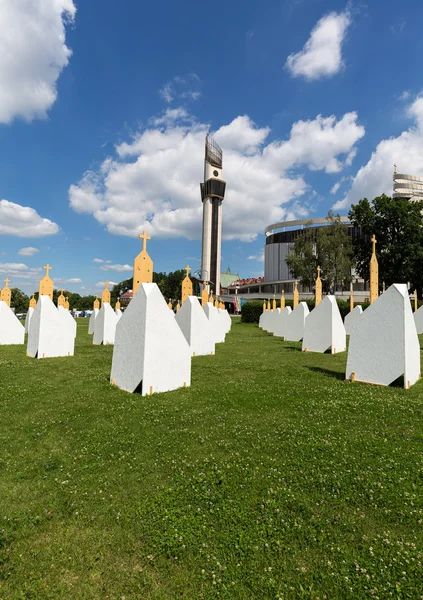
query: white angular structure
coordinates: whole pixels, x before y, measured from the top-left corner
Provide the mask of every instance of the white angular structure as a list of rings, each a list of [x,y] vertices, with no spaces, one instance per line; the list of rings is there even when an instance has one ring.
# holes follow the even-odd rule
[[[115,313],[117,318],[117,322],[119,321],[122,316],[123,313],[122,313],[121,309],[115,309]]]
[[[303,351],[323,353],[330,348],[332,354],[346,351],[346,333],[344,324],[334,295],[327,295],[323,299],[308,315],[305,320],[304,334],[302,348]]]
[[[285,329],[285,333],[284,337],[285,341],[293,341],[298,342],[302,340],[304,333],[305,320],[309,313],[308,305],[304,302],[300,302],[297,306],[292,312],[289,316],[286,321]]]
[[[204,312],[210,323],[213,337],[215,343],[223,343],[225,340],[225,336],[226,334],[224,324],[221,319],[217,308],[211,302],[207,302],[203,308]]]
[[[266,330],[270,333],[274,334],[274,331],[277,326],[281,312],[281,308],[275,308],[277,309],[271,311],[268,318],[267,323],[267,328]]]
[[[348,313],[345,318],[344,323],[347,335],[351,335],[353,330],[353,329],[363,313],[362,307],[360,306],[356,306],[353,310]]]
[[[93,344],[98,345],[104,344],[105,345],[112,345],[114,344],[117,319],[115,312],[109,303],[103,302],[101,307],[95,320],[93,342]]]
[[[24,344],[25,332],[25,328],[5,301],[0,301],[0,345],[13,345]]]
[[[95,326],[95,321],[97,316],[99,312],[99,310],[98,308],[94,308],[89,320],[89,324],[88,333],[90,334],[94,334]]]
[[[215,354],[215,344],[210,323],[201,306],[198,300],[195,296],[189,296],[174,317],[184,335],[186,340],[190,347],[193,356]],[[222,314],[222,321],[224,317]]]
[[[225,334],[230,332],[231,327],[232,323],[229,314],[226,309],[221,309],[219,308],[217,309],[221,318],[222,324],[222,326],[225,332]]]
[[[418,334],[422,334],[423,332],[423,306],[421,306],[417,311],[413,313],[414,321],[415,321],[416,329]]]
[[[39,298],[31,318],[27,344],[27,355],[36,358],[50,358],[74,355],[74,345],[75,339],[70,327],[63,324],[63,318],[49,296],[42,295]]]
[[[363,313],[354,327],[350,338],[346,371],[346,379],[387,386],[404,375],[404,387],[408,388],[420,378],[420,347],[406,284],[393,284],[389,289],[368,307]]]
[[[25,333],[28,333],[29,331],[30,322],[32,317],[33,311],[34,313],[34,309],[33,307],[29,307],[26,315],[25,322]]]
[[[64,327],[68,327],[71,334],[72,334],[74,338],[76,338],[77,330],[77,323],[68,310],[61,306],[59,306],[58,309]]]
[[[191,385],[191,350],[184,336],[157,285],[152,283],[142,283],[134,295],[117,326],[111,373],[111,383],[128,392],[138,392],[143,396],[158,392],[164,392]]]
[[[291,307],[285,307],[280,313],[276,324],[274,328],[273,333],[275,337],[285,337],[286,324],[288,319],[292,312]]]
[[[260,315],[258,327],[261,329],[266,330],[266,322],[268,313],[267,309],[266,311],[262,311],[264,312]]]

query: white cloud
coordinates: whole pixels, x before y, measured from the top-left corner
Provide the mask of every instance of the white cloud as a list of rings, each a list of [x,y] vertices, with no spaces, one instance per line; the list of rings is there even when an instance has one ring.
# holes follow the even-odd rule
[[[105,261],[103,259],[95,258],[93,260],[94,263],[104,263]]]
[[[260,253],[257,255],[252,255],[248,256],[248,260],[254,260],[258,262],[263,262],[264,264],[264,249],[262,249]]]
[[[320,19],[311,33],[310,37],[301,51],[294,54],[289,55],[286,62],[286,66],[294,77],[302,76],[309,80],[313,80],[325,77],[331,77],[340,71],[343,66],[342,53],[342,44],[351,21],[350,13],[347,11],[339,13],[332,12]]]
[[[407,114],[415,123],[398,137],[386,139],[380,141],[367,164],[361,167],[353,180],[351,188],[343,199],[336,202],[334,206],[335,210],[345,209],[362,198],[366,197],[370,200],[383,193],[391,196],[393,192],[393,178],[394,164],[398,165],[396,170],[401,173],[407,173],[418,176],[423,176],[423,96],[418,96],[407,109]]]
[[[358,116],[356,112],[349,112],[337,121],[335,116],[325,117],[319,115],[313,120],[303,121],[301,120],[293,124],[289,140],[282,142],[273,142],[265,148],[264,153],[267,158],[275,164],[282,165],[286,170],[295,166],[307,165],[311,170],[323,170],[327,173],[338,173],[346,166],[350,166],[356,152],[354,145],[365,135],[365,129],[357,123]],[[339,158],[345,156],[344,162]]]
[[[38,268],[29,268],[26,264],[22,263],[0,263],[0,274],[3,274],[6,278],[6,276],[11,280],[10,287],[19,287],[15,284],[21,281],[34,282],[38,282],[42,275],[44,269]]]
[[[32,256],[39,252],[39,249],[32,247],[24,247],[18,251],[18,254],[22,256]]]
[[[54,277],[53,280],[54,284],[61,283],[69,284],[73,284],[82,283],[82,280],[79,278],[68,278]]]
[[[133,267],[127,264],[123,265],[119,264],[106,264],[102,266],[101,265],[100,270],[104,271],[108,271],[110,270],[118,272],[126,272],[133,271]]]
[[[68,63],[72,52],[65,44],[65,24],[74,20],[76,8],[72,0],[2,0],[0,12],[0,79],[1,83],[0,96],[0,123],[10,123],[13,119],[20,117],[28,121],[37,118],[45,118],[57,97],[56,83],[61,73]]]
[[[95,288],[102,289],[106,288],[105,287],[105,282],[99,282],[95,284]],[[117,285],[118,282],[109,281],[109,290],[112,286]]]
[[[28,207],[24,207],[18,204],[4,200],[0,200],[0,234],[7,235],[13,235],[24,238],[31,237],[35,238],[57,234],[60,230],[59,226],[55,223],[46,218],[42,218],[33,208]]]
[[[203,178],[204,140],[210,126],[192,120],[188,122],[177,120],[158,126],[151,124],[132,138],[116,147],[116,156],[107,158],[97,172],[87,171],[77,185],[72,185],[69,190],[70,205],[75,211],[90,213],[113,234],[135,236],[145,229],[155,237],[184,237],[198,240],[201,236],[202,208],[199,185]],[[313,194],[304,177],[304,169],[321,170],[329,173],[338,172],[351,160],[355,145],[364,135],[364,128],[357,123],[357,113],[346,113],[342,118],[317,116],[314,120],[294,122],[288,139],[265,144],[270,131],[268,127],[257,127],[247,115],[241,116],[211,133],[223,147],[223,176],[227,181],[227,191],[223,206],[223,238],[250,241],[270,223],[280,221],[288,214],[308,215],[309,207],[305,194]]]
[[[169,104],[176,100],[187,100],[196,101],[201,95],[201,80],[194,72],[185,76],[176,76],[170,81],[164,84],[163,86],[159,91],[159,95],[165,102]]]

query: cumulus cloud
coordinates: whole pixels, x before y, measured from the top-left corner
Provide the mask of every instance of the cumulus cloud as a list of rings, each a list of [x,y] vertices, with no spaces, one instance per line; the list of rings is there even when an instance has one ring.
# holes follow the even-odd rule
[[[341,13],[332,12],[320,19],[312,31],[310,37],[301,51],[288,56],[286,66],[294,77],[302,76],[309,80],[315,80],[324,77],[330,77],[338,73],[343,66],[342,51],[342,45],[348,28],[351,22],[350,12],[346,11]]]
[[[23,206],[6,200],[0,200],[0,234],[7,235],[12,235],[24,238],[32,237],[37,238],[57,234],[60,230],[59,226],[50,220],[42,217],[32,208]]]
[[[56,83],[61,73],[68,63],[72,52],[65,44],[65,24],[74,21],[76,8],[72,0],[14,0],[1,2],[0,19],[0,78],[1,82],[0,97],[0,123],[10,123],[13,119],[20,117],[28,121],[37,118],[45,118],[57,97]]]
[[[95,258],[93,260],[94,263],[104,263],[105,261],[103,259]]]
[[[101,265],[100,270],[105,271],[110,271],[108,270],[119,272],[126,272],[133,271],[133,267],[127,264],[123,265],[119,264],[106,264],[102,266]]]
[[[0,274],[8,277],[11,281],[10,287],[14,287],[14,283],[21,281],[34,282],[39,280],[42,275],[43,269],[39,268],[29,268],[26,264],[22,263],[0,263]]]
[[[24,256],[32,256],[39,252],[39,249],[32,247],[27,247],[20,249],[18,252],[19,255]]]
[[[105,160],[98,171],[87,171],[78,183],[70,186],[69,193],[70,206],[77,212],[91,214],[113,234],[136,236],[145,229],[156,237],[185,237],[198,240],[201,236],[202,208],[199,185],[203,179],[204,141],[210,127],[193,119],[188,122],[184,114],[182,120],[177,118],[159,125],[150,124],[130,139],[116,146],[116,155]],[[227,181],[227,191],[223,206],[223,238],[250,241],[270,223],[280,221],[288,214],[308,214],[308,204],[305,194],[314,195],[305,179],[305,170],[318,170],[332,173],[341,171],[344,166],[350,164],[355,151],[355,144],[364,136],[364,128],[358,124],[357,113],[351,112],[340,118],[317,116],[314,120],[294,122],[288,139],[266,143],[270,132],[269,127],[259,127],[246,115],[240,116],[211,133],[223,150],[223,176]]]
[[[407,115],[413,121],[413,125],[396,138],[391,138],[380,141],[367,164],[361,167],[354,178],[350,189],[344,198],[337,201],[334,206],[335,210],[345,209],[362,198],[366,197],[371,199],[383,193],[391,196],[393,192],[393,183],[392,178],[395,163],[399,173],[407,173],[418,176],[423,176],[423,165],[422,161],[423,151],[423,96],[419,96],[408,106]]]

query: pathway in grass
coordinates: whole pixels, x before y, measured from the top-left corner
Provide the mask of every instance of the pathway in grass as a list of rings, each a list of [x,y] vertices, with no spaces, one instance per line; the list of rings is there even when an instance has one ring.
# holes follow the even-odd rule
[[[74,598],[82,599],[269,598],[388,598],[418,598],[422,596],[423,443],[422,436],[423,385],[419,383],[409,391],[343,382],[346,355],[317,355],[300,353],[300,344],[282,342],[251,325],[235,324],[225,344],[217,346],[216,356],[194,358],[192,388],[144,398],[112,388],[108,383],[112,347],[94,347],[87,333],[88,320],[80,320],[75,358],[39,361],[26,358],[24,348],[0,347],[0,597],[9,599]]]

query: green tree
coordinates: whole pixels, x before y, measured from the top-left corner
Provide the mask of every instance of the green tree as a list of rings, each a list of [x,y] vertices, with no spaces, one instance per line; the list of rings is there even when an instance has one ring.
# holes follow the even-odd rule
[[[23,292],[18,288],[11,288],[11,307],[15,309],[15,314],[23,313],[27,312],[29,307],[29,297]]]
[[[317,273],[317,265],[322,269],[321,275],[323,290],[332,294],[339,286],[344,287],[348,285],[351,279],[352,255],[351,243],[345,226],[341,223],[340,216],[330,211],[326,217],[327,225],[319,228],[306,227],[296,238],[290,253],[285,261],[295,277],[301,280],[305,287],[313,288]]]
[[[417,289],[419,297],[422,297],[423,281],[423,220],[422,216],[423,202],[407,202],[396,200],[383,194],[370,201],[366,197],[350,208],[349,216],[353,225],[360,228],[362,235],[354,238],[353,245],[354,258],[358,274],[365,280],[369,280],[369,266],[372,248],[370,237],[375,234],[377,242],[376,249],[379,266],[379,284],[382,288],[382,281],[388,286],[394,283],[405,283],[410,282],[412,290]]]
[[[310,227],[311,223],[310,221],[303,230],[296,237],[292,248],[286,259],[286,262],[294,277],[301,280],[304,286],[312,289],[316,276],[316,270],[318,265],[316,251],[316,230]]]
[[[322,282],[323,290],[328,293],[334,293],[340,286],[342,290],[349,285],[351,280],[352,258],[352,246],[351,241],[348,235],[346,226],[342,224],[339,215],[329,211],[327,218],[328,225],[317,230],[316,252],[318,261],[322,271]]]

